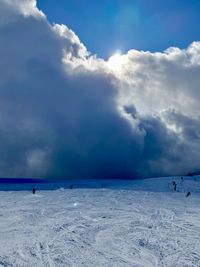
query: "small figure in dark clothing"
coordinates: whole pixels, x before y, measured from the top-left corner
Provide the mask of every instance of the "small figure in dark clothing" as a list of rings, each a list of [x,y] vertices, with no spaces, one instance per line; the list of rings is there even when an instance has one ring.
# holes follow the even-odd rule
[[[33,195],[34,194],[35,194],[36,191],[34,187],[32,190]]]
[[[73,185],[71,183],[70,188],[71,189],[73,189]]]
[[[177,185],[175,181],[172,182],[174,183],[172,183],[174,191],[176,191]]]
[[[187,197],[191,196],[191,192],[188,192],[186,196]]]

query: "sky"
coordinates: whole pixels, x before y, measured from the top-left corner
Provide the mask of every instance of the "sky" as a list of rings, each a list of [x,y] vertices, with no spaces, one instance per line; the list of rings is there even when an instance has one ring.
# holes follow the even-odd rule
[[[92,53],[104,58],[107,58],[118,50],[125,52],[131,49],[157,51],[162,51],[172,46],[177,46],[180,48],[186,48],[192,41],[199,40],[200,32],[199,16],[200,12],[200,0],[169,0],[165,1],[155,0],[106,0],[102,1],[86,0],[82,1],[78,0],[52,0],[48,1],[44,0],[38,0],[38,6],[47,16],[50,22],[61,23],[65,24],[75,32],[86,46]]]
[[[182,1],[173,6],[171,0],[164,6],[155,1],[151,1],[151,6],[142,1],[135,2],[137,12],[128,16],[129,8],[125,8],[123,2],[132,3],[127,1],[119,2],[115,7],[112,1],[107,1],[108,5],[84,1],[82,8],[77,1],[66,1],[70,7],[67,16],[59,11],[60,6],[54,7],[51,1],[46,1],[46,7],[42,8],[42,2],[38,3],[34,0],[0,0],[0,7],[0,177],[18,178],[77,179],[121,178],[126,179],[184,174],[200,171],[200,112],[199,108],[200,96],[199,86],[200,82],[200,41],[198,37],[198,25],[197,21],[198,1]],[[133,17],[139,21],[135,35],[130,34],[130,30],[133,25]],[[124,46],[117,40],[121,34],[127,36]],[[177,34],[177,44],[171,41]],[[91,22],[90,17],[95,18],[95,23]],[[153,20],[147,20],[157,13]],[[137,36],[137,42],[133,40],[133,36]],[[96,28],[97,23],[102,31]],[[156,42],[152,43],[156,36]]]

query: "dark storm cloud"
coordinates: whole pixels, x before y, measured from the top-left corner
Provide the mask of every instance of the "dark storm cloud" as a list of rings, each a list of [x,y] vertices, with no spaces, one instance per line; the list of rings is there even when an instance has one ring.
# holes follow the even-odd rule
[[[199,135],[199,113],[195,112],[196,100],[199,96],[197,90],[199,74],[198,42],[185,51],[180,50],[154,54],[135,51],[130,51],[125,57],[124,65],[116,68],[103,60],[90,55],[87,50],[75,34],[64,25],[50,25],[42,12],[37,9],[34,1],[22,0],[23,1],[3,0],[0,4],[0,77],[0,176],[13,177],[83,178],[133,178],[137,176],[145,176],[162,175],[196,170],[199,165],[198,155],[199,151],[198,139]],[[183,101],[190,101],[185,110]],[[186,126],[191,123],[191,127]]]

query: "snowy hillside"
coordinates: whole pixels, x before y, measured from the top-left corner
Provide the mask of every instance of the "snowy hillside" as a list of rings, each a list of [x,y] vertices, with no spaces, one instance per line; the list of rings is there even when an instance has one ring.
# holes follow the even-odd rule
[[[60,184],[61,189],[54,190],[38,191],[34,195],[29,191],[0,191],[0,266],[26,267],[31,266],[66,266],[106,266],[110,267],[114,266],[147,267],[163,266],[174,267],[200,267],[200,177],[184,177],[184,179],[176,178],[177,192],[172,192],[172,178],[165,178],[128,181],[77,181],[72,190],[63,188],[69,186],[71,182]],[[190,191],[192,195],[186,198],[186,193]],[[0,185],[1,190],[5,189],[6,185]],[[29,187],[22,186],[24,190]],[[57,184],[54,188],[60,187]],[[53,186],[49,184],[45,187]]]

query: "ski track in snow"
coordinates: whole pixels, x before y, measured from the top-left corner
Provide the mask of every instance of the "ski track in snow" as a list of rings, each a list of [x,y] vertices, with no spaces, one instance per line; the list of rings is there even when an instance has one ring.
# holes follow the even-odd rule
[[[0,267],[57,266],[76,266],[98,266],[119,267],[123,266],[138,267],[200,267],[200,180],[185,179],[183,183],[178,181],[179,192],[171,192],[171,178],[159,179],[132,182],[132,186],[124,186],[116,188],[87,189],[87,188],[69,190],[39,191],[34,195],[27,191],[0,192]],[[185,192],[188,188],[192,190],[192,197],[185,198]],[[161,192],[152,189],[152,181],[155,189],[161,188]]]

